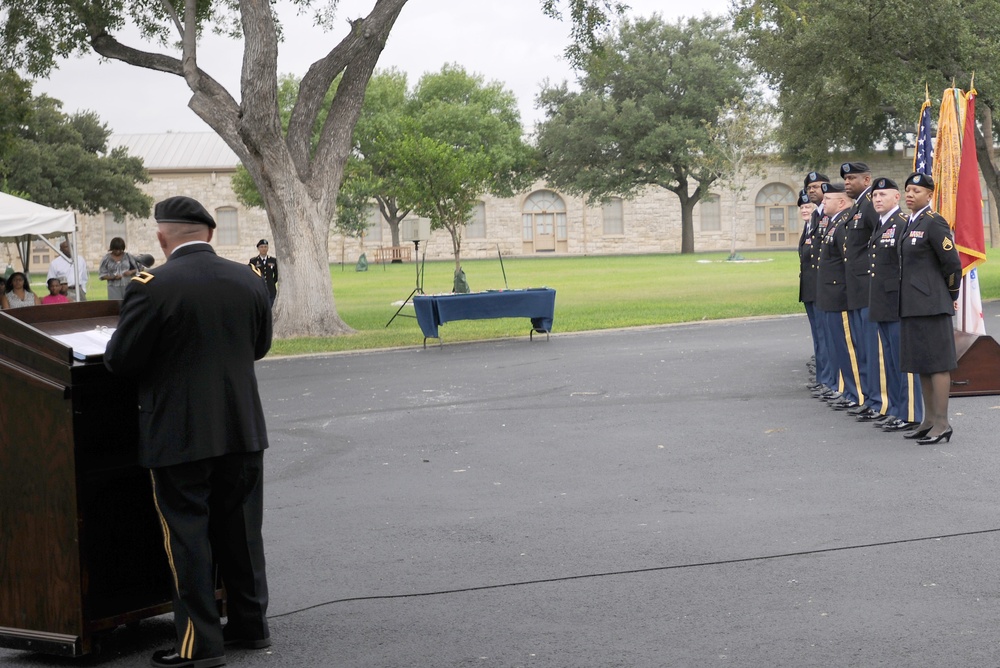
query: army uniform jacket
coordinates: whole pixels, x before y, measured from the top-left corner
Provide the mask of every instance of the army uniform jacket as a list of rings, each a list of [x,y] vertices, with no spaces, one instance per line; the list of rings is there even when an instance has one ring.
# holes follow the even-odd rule
[[[803,228],[798,245],[798,251],[800,259],[799,290],[799,301],[805,303],[814,302],[816,298],[817,274],[815,262],[814,248],[818,243],[818,218],[814,212],[810,219],[803,224]]]
[[[822,311],[844,311],[848,310],[846,275],[847,271],[846,234],[847,211],[842,211],[828,220],[820,246],[818,268],[817,297],[816,304]]]
[[[954,314],[954,303],[958,298],[962,273],[961,261],[946,220],[939,214],[926,207],[914,222],[910,222],[900,241],[901,278],[900,293],[900,317]]]
[[[271,311],[265,285],[250,267],[218,257],[208,243],[198,243],[177,248],[164,265],[133,277],[122,301],[118,326],[106,349],[104,364],[114,373],[137,380],[139,420],[139,465],[152,469],[234,453],[258,452],[268,447],[266,428],[253,364],[270,349],[272,333]]]
[[[897,208],[876,231],[872,239],[870,253],[871,284],[870,288],[869,319],[874,322],[894,322],[899,320],[900,263],[899,254],[899,242],[907,225],[908,217]]]
[[[278,266],[276,258],[269,256],[261,258],[259,254],[251,259],[248,264],[258,270],[267,288],[268,294],[273,299],[276,295],[276,287],[278,280]]]
[[[853,310],[869,307],[870,280],[869,264],[870,245],[873,235],[880,225],[880,218],[871,201],[871,189],[867,188],[858,198],[855,204],[846,215],[847,241],[847,281],[848,309]]]

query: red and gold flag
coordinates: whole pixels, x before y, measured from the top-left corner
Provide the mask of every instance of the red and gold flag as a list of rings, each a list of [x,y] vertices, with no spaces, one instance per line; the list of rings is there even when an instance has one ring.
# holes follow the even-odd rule
[[[949,220],[953,227],[956,247],[960,255],[964,275],[986,260],[983,214],[983,204],[975,139],[975,104],[976,90],[968,92],[962,143],[962,156],[956,192],[954,218]]]

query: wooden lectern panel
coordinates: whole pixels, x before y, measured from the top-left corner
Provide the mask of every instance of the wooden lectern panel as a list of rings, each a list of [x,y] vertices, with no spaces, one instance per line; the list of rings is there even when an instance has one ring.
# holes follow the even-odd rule
[[[119,301],[105,301],[21,308],[0,312],[0,472],[0,646],[74,656],[91,652],[97,632],[171,610],[171,582],[152,500],[149,473],[136,464],[138,422],[135,384],[110,375],[99,355],[77,360],[69,347],[50,337],[117,325]]]
[[[991,336],[979,335],[956,331],[955,336],[956,350],[958,357],[958,368],[951,372],[951,387],[950,396],[967,396],[1000,394],[1000,345]]]

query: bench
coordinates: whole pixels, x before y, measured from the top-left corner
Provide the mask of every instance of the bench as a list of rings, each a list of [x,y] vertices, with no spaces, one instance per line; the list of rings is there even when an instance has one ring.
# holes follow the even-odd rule
[[[388,247],[380,247],[375,250],[375,263],[398,262],[409,262],[411,259],[411,249],[407,246],[392,246]]]

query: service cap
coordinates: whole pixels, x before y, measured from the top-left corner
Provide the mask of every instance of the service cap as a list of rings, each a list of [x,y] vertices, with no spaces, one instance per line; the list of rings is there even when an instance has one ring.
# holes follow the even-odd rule
[[[845,189],[843,184],[831,183],[822,183],[822,190],[824,194],[831,193],[845,193]]]
[[[261,239],[257,242],[256,246],[259,247],[263,245],[269,246],[269,242],[265,239]]]
[[[805,189],[801,189],[798,195],[798,205],[801,206],[811,203],[809,196]]]

